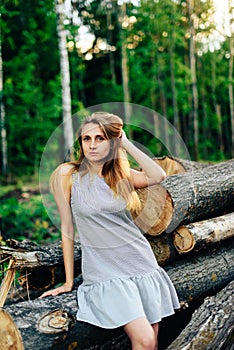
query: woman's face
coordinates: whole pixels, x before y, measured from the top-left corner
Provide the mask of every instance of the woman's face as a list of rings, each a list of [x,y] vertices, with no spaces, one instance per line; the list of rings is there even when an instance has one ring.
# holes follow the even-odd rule
[[[82,146],[84,154],[84,155],[89,162],[96,162],[98,163],[107,157],[109,153],[110,149],[110,143],[103,131],[99,126],[99,125],[93,123],[89,123],[85,125],[84,126],[81,134]]]

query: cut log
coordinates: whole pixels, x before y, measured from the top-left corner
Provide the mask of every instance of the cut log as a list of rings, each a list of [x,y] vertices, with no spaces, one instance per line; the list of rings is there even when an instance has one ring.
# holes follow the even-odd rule
[[[64,266],[61,242],[46,246],[40,246],[32,242],[27,240],[20,242],[13,240],[8,240],[7,242],[8,246],[4,246],[0,247],[0,257],[2,261],[7,257],[14,260],[14,268],[21,272],[19,279],[20,284],[27,289],[36,290],[43,290],[51,288],[56,284],[64,280],[65,277]],[[78,276],[81,272],[81,246],[79,241],[76,241],[74,246],[75,276]]]
[[[173,157],[174,161],[178,162],[178,165],[179,163],[182,168],[183,166],[184,172],[189,172],[203,169],[209,166],[210,166],[214,165],[210,162],[198,162],[190,160]]]
[[[62,245],[61,240],[53,244],[45,245],[39,245],[29,240],[18,241],[13,239],[6,240],[7,246],[0,246],[0,252],[3,256],[8,254],[13,257],[18,261],[20,266],[25,265],[25,266],[34,268],[36,266],[48,266],[63,263]],[[74,249],[75,259],[80,259],[80,242],[76,240]]]
[[[37,343],[37,350],[43,350],[52,349],[61,350],[70,347],[74,349],[87,349],[98,344],[112,344],[113,340],[118,338],[123,332],[122,328],[111,330],[104,329],[81,322],[76,322],[75,317],[77,309],[76,290],[56,297],[50,297],[43,299],[38,299],[28,302],[24,302],[12,305],[8,305],[4,308],[13,317],[15,324],[21,333],[25,350],[32,350]],[[208,250],[202,255],[198,257],[191,257],[190,261],[186,260],[182,260],[167,268],[170,277],[174,283],[178,293],[180,301],[188,302],[192,299],[199,298],[212,294],[220,290],[233,280],[234,276],[234,268],[233,255],[234,251],[233,242],[228,242],[224,241],[222,246]],[[119,339],[116,346],[120,346]],[[123,338],[123,342],[126,342],[126,338]],[[120,347],[114,349],[125,349]]]
[[[164,156],[162,157],[157,157],[153,158],[154,161],[161,166],[166,173],[167,176],[170,176],[187,172],[189,172],[202,169],[212,165],[212,163],[210,162],[198,162],[190,160],[169,156]]]
[[[186,253],[194,249],[199,250],[205,247],[210,244],[232,237],[234,234],[234,212],[219,217],[207,220],[178,227],[173,233],[173,238],[174,244],[176,248],[179,253]]]
[[[163,235],[152,237],[154,236],[146,236],[150,244],[154,254],[157,260],[160,265],[164,265],[174,260],[179,257],[178,251],[175,248],[171,234],[161,234]]]
[[[226,240],[221,243],[217,243],[200,252],[199,254],[191,252],[187,254],[180,260],[175,261],[169,265],[164,266],[164,267],[171,279],[177,291],[180,300],[185,302],[197,300],[213,294],[220,290],[234,279],[234,239],[232,238]]]
[[[177,259],[181,258],[179,252],[188,252],[194,239],[195,241],[196,253],[202,248],[206,248],[210,243],[214,243],[220,240],[226,239],[233,235],[233,226],[234,214],[232,213],[215,219],[192,224],[185,227],[195,227],[192,233],[180,230],[174,236],[174,245],[172,235],[167,233],[156,237],[145,235],[150,244],[159,264],[163,266]],[[59,243],[52,246],[41,247],[36,245],[34,246],[35,252],[30,252],[30,258],[27,262],[28,253],[24,252],[15,251],[11,248],[8,252],[6,246],[3,254],[9,254],[10,259],[18,257],[18,261],[16,265],[21,274],[19,281],[22,287],[28,290],[30,298],[39,295],[32,291],[41,291],[52,288],[55,285],[64,281],[65,277],[62,251]],[[81,273],[81,258],[80,243],[75,241],[75,277]],[[31,266],[32,257],[38,256],[38,251],[40,251],[40,259],[34,261],[34,267]],[[14,245],[19,250],[21,246],[21,242],[14,241]],[[27,248],[26,242],[22,242],[22,247]],[[49,260],[47,260],[48,255],[45,252],[50,252]],[[225,233],[224,226],[228,232]],[[205,230],[205,227],[209,227],[209,229]],[[211,225],[215,225],[216,229]],[[45,264],[51,264],[48,266]]]
[[[212,163],[198,162],[189,160],[185,160],[183,159],[170,156],[165,156],[161,157],[153,158],[155,162],[157,162],[163,169],[166,173],[167,176],[170,176],[183,173],[197,170],[205,168],[212,165]]]
[[[1,309],[0,310],[0,350],[24,350],[24,348],[20,332],[19,331],[11,317],[5,310]]]
[[[164,171],[165,171],[167,176],[173,176],[171,175],[181,174],[186,172],[186,170],[182,163],[176,159],[170,156],[165,156],[161,157],[153,158],[154,161],[161,166]]]
[[[136,190],[142,203],[142,210],[140,214],[132,213],[134,219],[136,223],[142,230],[142,231],[151,235],[157,235],[163,232],[173,232],[178,226],[211,218],[229,213],[234,211],[234,159],[214,165],[196,171],[167,177],[160,185],[155,185],[150,187]]]
[[[224,349],[226,350],[231,349],[233,337],[234,329],[234,308],[233,299],[234,281],[230,282],[223,290],[214,296],[206,298],[204,302],[194,313],[190,322],[177,338],[170,345],[167,350],[183,349],[196,350],[196,349],[203,350],[220,350]]]

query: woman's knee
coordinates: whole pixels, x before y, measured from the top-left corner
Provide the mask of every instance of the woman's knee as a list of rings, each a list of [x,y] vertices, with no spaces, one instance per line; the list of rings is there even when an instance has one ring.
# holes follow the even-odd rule
[[[149,323],[146,319],[147,318],[141,318],[136,320],[135,320],[126,325],[124,328],[130,339],[132,344],[132,349],[135,350],[153,350],[155,349],[156,341],[155,333],[154,333],[153,329]]]
[[[154,332],[148,332],[148,334],[145,334],[141,336],[138,340],[139,344],[142,348],[142,349],[147,350],[153,350],[155,349],[156,341],[155,337]]]

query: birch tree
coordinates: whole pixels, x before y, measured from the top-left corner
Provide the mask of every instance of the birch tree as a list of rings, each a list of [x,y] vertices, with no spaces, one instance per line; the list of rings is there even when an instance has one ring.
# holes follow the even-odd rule
[[[72,121],[71,101],[70,80],[70,74],[69,61],[67,49],[66,30],[64,26],[65,14],[65,8],[63,0],[56,0],[55,6],[56,10],[57,18],[57,27],[58,41],[60,57],[61,80],[62,90],[62,98],[63,120],[64,142],[65,157],[71,157],[70,150],[74,142],[73,130]]]
[[[195,43],[195,30],[193,21],[194,7],[194,0],[187,0],[188,11],[189,21],[189,32],[190,36],[189,41],[189,52],[190,66],[191,74],[192,96],[192,120],[193,130],[194,152],[194,159],[198,161],[199,155],[198,144],[199,140],[198,119],[198,90],[197,85],[196,66]]]
[[[126,124],[130,123],[131,112],[130,99],[129,78],[128,62],[127,49],[126,31],[128,26],[128,20],[126,12],[126,4],[124,1],[121,7],[120,21],[121,29],[121,65],[122,79],[123,91],[125,106],[124,104],[125,114],[125,120]]]

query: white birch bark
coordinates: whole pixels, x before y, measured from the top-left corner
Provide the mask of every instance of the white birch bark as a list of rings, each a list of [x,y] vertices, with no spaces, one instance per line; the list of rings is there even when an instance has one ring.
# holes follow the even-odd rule
[[[198,160],[199,156],[198,147],[198,141],[199,143],[198,136],[198,91],[197,87],[196,66],[195,45],[194,36],[195,38],[195,30],[192,16],[194,12],[194,0],[187,0],[188,9],[189,21],[189,26],[190,40],[189,44],[190,62],[191,77],[192,89],[192,98],[193,104],[192,109],[193,121],[193,129],[194,155],[195,160]]]
[[[61,81],[62,89],[62,98],[63,120],[64,142],[65,157],[70,155],[71,157],[70,150],[73,145],[74,141],[72,121],[71,102],[70,79],[69,57],[68,56],[66,41],[66,31],[64,27],[65,11],[64,0],[56,0],[55,6],[57,17],[57,27],[58,41],[60,56]]]

